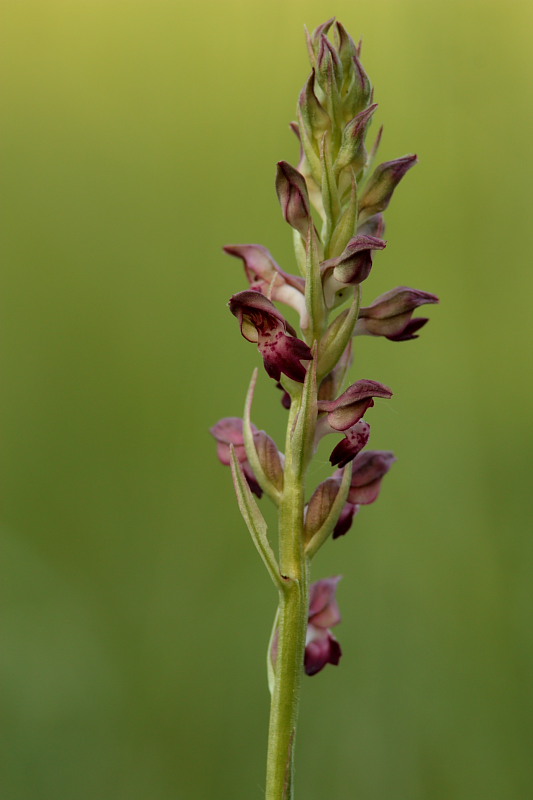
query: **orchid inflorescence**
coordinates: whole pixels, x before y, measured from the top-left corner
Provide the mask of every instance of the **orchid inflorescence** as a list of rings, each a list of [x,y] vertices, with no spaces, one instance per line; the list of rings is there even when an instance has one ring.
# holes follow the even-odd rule
[[[296,710],[285,716],[280,704],[300,682],[295,672],[318,673],[327,663],[338,664],[342,649],[329,629],[341,620],[334,594],[340,577],[323,579],[309,587],[309,562],[327,539],[346,535],[360,507],[378,499],[382,480],[396,459],[391,452],[365,449],[371,435],[366,415],[377,399],[389,399],[393,392],[379,381],[361,378],[343,389],[353,359],[352,346],[355,336],[380,336],[392,341],[415,340],[428,318],[412,316],[419,306],[439,302],[435,295],[400,285],[365,306],[361,305],[362,285],[371,273],[375,254],[386,248],[384,214],[400,181],[418,159],[412,154],[373,166],[382,136],[381,128],[369,150],[365,140],[376,110],[371,83],[360,61],[361,51],[340,23],[331,18],[307,37],[312,71],[298,99],[298,121],[290,124],[300,143],[300,159],[297,168],[282,160],[277,166],[276,191],[285,220],[292,228],[298,276],[284,271],[264,245],[226,245],[225,252],[242,260],[249,288],[232,296],[228,304],[246,341],[257,344],[266,372],[283,392],[282,405],[289,410],[285,454],[281,453],[272,438],[252,424],[250,414],[258,370],[252,377],[243,418],[224,418],[212,428],[221,462],[231,466],[239,506],[259,552],[281,596],[268,655],[269,683],[273,695],[267,797],[291,797],[290,763],[285,794],[276,794],[273,787],[281,784],[282,758],[275,757],[294,734]],[[329,434],[343,434],[331,451],[330,464],[337,469],[304,501],[305,474],[321,439]],[[259,498],[266,493],[279,508],[279,558],[273,552],[265,521],[253,494]],[[297,312],[301,333],[297,333],[275,304],[285,304]],[[295,684],[284,691],[283,681]]]

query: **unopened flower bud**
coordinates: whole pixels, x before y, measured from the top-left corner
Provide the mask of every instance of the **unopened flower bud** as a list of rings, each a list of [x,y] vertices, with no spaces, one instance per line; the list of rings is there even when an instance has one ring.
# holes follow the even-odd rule
[[[305,240],[309,226],[312,222],[307,188],[305,179],[302,174],[285,161],[278,162],[276,181],[276,190],[283,214],[287,222],[301,234]]]
[[[314,68],[302,91],[299,98],[299,108],[301,113],[301,117],[306,127],[309,137],[314,139],[318,144],[325,132],[331,129],[331,121],[327,113],[319,101],[314,91],[315,77]],[[316,149],[317,155],[319,154],[319,147],[316,143]]]
[[[340,22],[336,20],[335,25],[335,31],[337,42],[337,50],[343,68],[344,76],[344,90],[346,91],[349,86],[349,82],[352,77],[351,73],[353,69],[353,59],[358,56],[357,48],[352,38]]]
[[[318,82],[325,93],[329,95],[334,90],[340,90],[343,83],[343,68],[338,54],[335,48],[324,33],[320,38],[320,44],[318,52],[316,74]]]
[[[417,161],[417,155],[410,155],[391,161],[382,163],[375,169],[368,182],[359,204],[359,218],[362,223],[371,216],[386,209],[396,187],[405,174]]]
[[[306,27],[307,43],[311,62],[314,67],[317,61],[319,51],[321,43],[321,39],[322,35],[326,35],[335,21],[334,16],[320,25],[310,35]]]
[[[414,310],[424,304],[434,304],[439,302],[439,298],[435,295],[422,291],[401,286],[394,289],[378,297],[370,306],[361,308],[354,332],[357,335],[383,336],[391,341],[404,341],[418,338],[417,331],[428,322],[428,318],[411,318]]]
[[[373,104],[356,115],[346,126],[343,131],[340,149],[334,165],[334,169],[337,176],[345,167],[350,167],[357,174],[364,168],[367,162],[368,155],[365,146],[365,139],[368,127],[374,113],[377,108],[377,104]]]

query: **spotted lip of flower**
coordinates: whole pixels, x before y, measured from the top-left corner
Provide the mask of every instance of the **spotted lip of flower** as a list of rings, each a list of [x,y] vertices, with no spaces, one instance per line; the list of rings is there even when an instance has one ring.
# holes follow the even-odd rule
[[[377,381],[362,379],[353,384],[334,401],[318,401],[318,410],[328,412],[328,424],[337,431],[346,431],[357,423],[364,415],[367,409],[374,405],[373,397],[388,398],[392,397],[392,391],[387,387]]]
[[[310,586],[310,599],[304,665],[306,674],[311,676],[321,671],[327,663],[338,665],[342,652],[338,642],[329,629],[340,622],[341,618],[335,596],[337,585],[341,577],[323,579]]]
[[[351,483],[347,501],[353,504],[367,505],[376,501],[380,493],[381,481],[396,460],[394,453],[387,451],[366,451],[361,453],[354,459]],[[333,476],[340,480],[342,476],[342,469]]]
[[[296,332],[268,298],[256,291],[249,290],[235,294],[229,301],[230,310],[239,320],[242,335],[249,341],[257,344],[264,361],[264,365],[268,375],[279,382],[282,373],[301,384],[305,380],[306,370],[301,361],[313,360],[310,348],[296,336]]]
[[[345,466],[358,455],[358,453],[367,445],[370,435],[370,425],[361,419],[354,425],[345,431],[345,438],[335,446],[330,456],[330,462],[333,467],[337,465],[341,468]]]
[[[261,499],[263,492],[257,480],[247,459],[245,448],[243,432],[243,422],[241,418],[233,417],[228,417],[220,420],[209,430],[217,442],[217,454],[220,461],[224,466],[229,466],[231,462],[230,446],[233,445],[236,457],[240,463],[251,490]],[[254,435],[259,433],[257,427],[251,424]]]
[[[400,286],[378,297],[370,306],[361,308],[355,330],[355,335],[362,335],[383,336],[392,341],[405,341],[418,338],[417,332],[428,322],[428,318],[412,318],[413,311],[421,305],[438,303],[439,299],[436,295],[423,291]]]
[[[242,259],[246,275],[251,289],[271,298],[275,301],[284,303],[297,311],[304,326],[306,321],[305,286],[304,278],[287,273],[279,266],[268,249],[262,245],[254,244],[246,244],[242,245],[228,245],[223,248],[227,254]]]

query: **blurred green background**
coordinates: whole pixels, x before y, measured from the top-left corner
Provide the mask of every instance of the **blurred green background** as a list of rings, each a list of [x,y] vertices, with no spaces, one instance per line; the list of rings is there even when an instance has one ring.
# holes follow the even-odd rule
[[[532,5],[527,2],[388,0],[183,3],[175,0],[4,0],[0,6],[2,139],[1,416],[1,783],[2,800],[248,800],[262,796],[268,702],[263,660],[276,598],[236,510],[228,470],[219,465],[207,428],[222,416],[239,415],[257,351],[243,340],[225,304],[245,283],[240,264],[220,253],[227,242],[262,242],[292,272],[291,239],[272,188],[277,159],[297,160],[296,143],[287,126],[308,70],[303,31],[336,13],[354,37],[364,36],[363,61],[373,80],[385,130],[382,160],[417,151],[421,163],[406,177],[387,215],[389,246],[366,285],[365,301],[400,283],[434,292],[443,300],[419,340],[404,345],[363,338],[352,374],[392,385],[396,397],[372,411],[373,447],[394,450],[398,458],[377,504],[362,511],[351,534],[325,548],[316,561],[315,578],[340,573],[342,663],[305,682],[297,760],[297,797],[312,800],[523,800],[533,797],[533,682],[531,458],[532,230]],[[255,406],[254,421],[280,438],[285,420],[278,394],[263,373]],[[323,452],[312,481],[326,474],[327,452]]]

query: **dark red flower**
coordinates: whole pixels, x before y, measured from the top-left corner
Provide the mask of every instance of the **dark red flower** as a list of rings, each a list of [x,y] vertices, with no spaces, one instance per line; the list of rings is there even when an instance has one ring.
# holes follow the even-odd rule
[[[230,445],[233,445],[236,456],[240,463],[250,488],[259,498],[262,497],[263,491],[259,485],[250,465],[247,459],[244,442],[243,429],[243,419],[235,417],[222,418],[209,430],[217,442],[217,454],[220,461],[224,466],[229,466],[231,462],[230,453]],[[252,424],[252,428],[254,435],[259,433],[257,427]]]
[[[341,618],[335,595],[338,582],[342,578],[338,577],[323,579],[311,585],[310,592],[310,600],[304,664],[306,674],[311,676],[322,670],[327,663],[338,665],[342,652],[338,642],[329,629],[340,622]]]
[[[392,391],[384,385],[376,381],[366,379],[362,379],[351,385],[334,401],[318,401],[318,410],[328,412],[328,424],[337,431],[346,431],[357,423],[364,415],[367,409],[374,405],[373,397],[388,398],[392,397]]]
[[[388,451],[366,451],[361,453],[354,459],[351,483],[347,501],[353,504],[367,505],[376,501],[379,495],[382,480],[396,459],[393,453]],[[340,480],[342,476],[342,470],[339,470],[334,476]]]
[[[259,292],[250,290],[235,294],[229,301],[230,310],[239,320],[242,335],[249,341],[256,343],[263,357],[265,368],[269,376],[279,382],[282,372],[295,381],[303,383],[307,371],[301,362],[311,360],[312,354],[309,346],[296,337],[296,332],[270,300]]]
[[[355,330],[355,335],[363,335],[382,336],[393,341],[404,341],[418,338],[417,331],[428,322],[427,318],[412,318],[414,310],[424,304],[432,304],[440,302],[436,295],[427,292],[400,286],[378,297],[370,306],[361,308]]]
[[[380,238],[364,234],[359,234],[350,240],[342,254],[335,258],[324,261],[321,265],[323,288],[325,301],[328,309],[336,305],[336,297],[338,292],[343,292],[347,285],[356,285],[361,283],[369,276],[373,262],[372,251],[385,249],[387,243]]]

